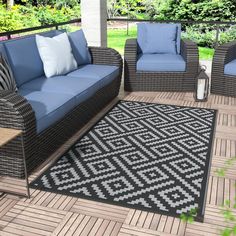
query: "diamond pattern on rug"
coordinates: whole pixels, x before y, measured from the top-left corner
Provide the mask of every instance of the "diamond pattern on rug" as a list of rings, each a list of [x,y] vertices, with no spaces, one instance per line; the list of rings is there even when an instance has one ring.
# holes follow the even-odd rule
[[[198,209],[198,218],[203,216],[204,203],[211,153],[216,114],[215,110],[136,102],[121,101],[107,114],[47,170],[30,185],[34,188],[109,203],[144,210],[176,216],[188,212],[192,209]]]

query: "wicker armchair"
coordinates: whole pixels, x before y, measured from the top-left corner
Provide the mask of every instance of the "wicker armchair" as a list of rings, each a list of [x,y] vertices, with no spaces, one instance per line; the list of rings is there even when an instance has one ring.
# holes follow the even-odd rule
[[[186,63],[186,71],[182,72],[153,72],[137,71],[136,67],[138,56],[138,46],[137,39],[129,39],[126,41],[125,50],[124,61],[125,65],[124,72],[124,76],[125,90],[128,91],[194,91],[195,83],[195,78],[198,72],[199,64],[199,58],[197,45],[193,42],[189,40],[181,40],[181,45],[180,54],[184,59]]]
[[[236,41],[232,41],[234,42],[227,43],[218,47],[215,52],[213,60],[212,68],[211,89],[211,93],[220,95],[236,97],[236,75],[233,75],[225,74],[225,65],[229,63],[236,59]]]
[[[97,113],[113,99],[118,95],[120,86],[123,64],[122,59],[119,53],[112,49],[91,47],[90,50],[93,64],[114,65],[120,67],[120,73],[113,81],[103,87],[85,101],[81,103],[70,112],[62,119],[39,134],[36,131],[36,121],[34,111],[26,99],[19,94],[7,91],[0,91],[0,127],[19,129],[23,131],[23,138],[27,169],[29,173],[41,164],[69,138],[82,127]],[[0,149],[0,171],[1,175],[7,175],[12,177],[23,178],[24,176],[24,168],[22,158],[20,138],[17,138]]]

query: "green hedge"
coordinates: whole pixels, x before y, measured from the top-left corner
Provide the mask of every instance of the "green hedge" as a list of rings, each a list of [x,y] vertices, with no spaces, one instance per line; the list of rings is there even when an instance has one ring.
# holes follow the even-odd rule
[[[206,27],[208,26],[188,26],[190,27],[186,27],[185,32],[181,35],[185,38],[191,39],[192,40],[196,42],[199,46],[204,47],[212,48],[215,46],[216,38],[216,30],[210,29]],[[225,28],[223,27],[220,28],[219,39],[218,43],[221,44],[235,40],[236,40],[236,26],[233,26],[229,27],[225,26]]]

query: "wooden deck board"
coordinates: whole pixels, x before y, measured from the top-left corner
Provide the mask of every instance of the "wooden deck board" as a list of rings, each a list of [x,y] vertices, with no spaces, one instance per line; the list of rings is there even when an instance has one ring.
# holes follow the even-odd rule
[[[50,235],[117,236],[151,236],[156,235],[168,236],[172,235],[189,236],[211,236],[220,235],[220,230],[227,226],[233,226],[224,221],[221,205],[227,200],[231,201],[230,207],[233,209],[236,192],[235,183],[236,185],[236,163],[230,167],[224,177],[219,177],[216,171],[225,166],[225,162],[230,158],[236,156],[236,98],[231,98],[212,95],[209,99],[207,103],[195,103],[193,97],[193,93],[145,92],[126,93],[125,100],[134,101],[151,102],[184,106],[201,107],[218,109],[216,132],[213,147],[213,153],[212,164],[207,192],[206,210],[205,214],[204,223],[195,222],[192,224],[188,224],[176,218],[128,208],[75,198],[73,197],[31,189],[31,198],[29,199],[9,195],[5,195],[0,198],[0,235],[6,236],[21,235],[28,236]],[[37,171],[30,176],[30,180],[32,180],[45,170],[45,169],[73,143],[107,111],[117,100],[114,100],[107,108],[102,111],[64,145],[57,150]],[[22,189],[22,183],[14,181],[16,189]],[[11,184],[13,180],[6,178],[3,184]]]

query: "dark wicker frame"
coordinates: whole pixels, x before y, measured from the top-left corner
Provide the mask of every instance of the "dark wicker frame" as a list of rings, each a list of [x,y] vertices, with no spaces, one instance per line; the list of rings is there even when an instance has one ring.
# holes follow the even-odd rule
[[[236,97],[236,76],[225,75],[224,72],[224,68],[226,64],[235,59],[236,59],[236,41],[233,41],[220,46],[216,49],[213,59],[212,69],[211,86],[211,93],[220,95]]]
[[[112,49],[97,47],[90,47],[93,64],[114,65],[120,67],[120,73],[112,82],[99,90],[90,98],[79,105],[61,120],[38,135],[36,132],[36,122],[34,113],[28,101],[18,94],[8,91],[0,91],[0,127],[19,129],[23,131],[23,136],[24,148],[28,173],[30,173],[47,159],[56,149],[81,128],[95,115],[118,95],[120,87],[123,63],[122,59],[119,53]],[[5,175],[20,178],[24,178],[24,168],[22,158],[22,152],[20,138],[17,138],[0,149],[0,175]]]
[[[194,91],[195,85],[195,78],[198,72],[199,66],[199,57],[197,45],[193,42],[189,40],[181,40],[181,54],[186,62],[186,72],[153,72],[137,71],[136,68],[138,49],[137,39],[129,39],[126,41],[125,52],[125,56],[124,62],[125,66],[124,71],[124,76],[125,90],[128,91]]]

